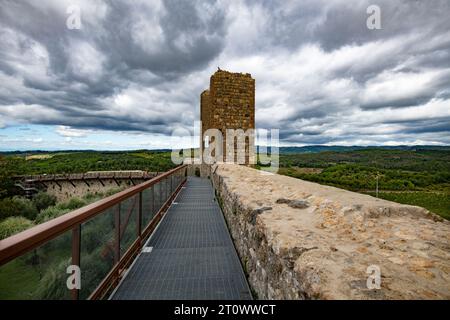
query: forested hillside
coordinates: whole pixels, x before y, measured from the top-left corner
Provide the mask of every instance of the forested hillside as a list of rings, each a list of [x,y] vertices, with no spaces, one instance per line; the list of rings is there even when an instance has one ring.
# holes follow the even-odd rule
[[[286,154],[280,154],[280,169],[279,173],[319,183],[376,195],[375,191],[378,181],[379,196],[385,199],[402,203],[422,206],[445,217],[450,219],[450,150],[441,150],[419,149],[415,150],[363,149],[364,150],[341,151],[328,151],[316,153]]]

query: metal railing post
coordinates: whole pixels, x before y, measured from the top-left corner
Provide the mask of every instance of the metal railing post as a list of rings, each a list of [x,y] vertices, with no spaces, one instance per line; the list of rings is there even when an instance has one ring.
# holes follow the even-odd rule
[[[121,222],[120,215],[120,211],[121,203],[117,204],[117,208],[115,211],[115,230],[114,251],[114,263],[118,263],[120,259],[120,233],[121,225],[120,227]]]
[[[151,195],[151,212],[152,218],[154,217],[155,213],[155,190],[154,192],[155,186],[152,186],[151,189],[152,190]]]
[[[167,178],[165,178],[163,182],[164,186],[164,190],[163,201],[162,203],[164,204],[166,202],[167,198]]]
[[[72,229],[72,257],[71,264],[80,268],[80,264],[81,244],[81,226],[80,224],[78,225]],[[79,289],[75,288],[71,290],[72,298],[74,300],[78,300],[79,298]]]
[[[169,198],[170,196],[170,186],[169,177],[167,177],[166,182],[166,200],[165,198],[166,202]]]
[[[140,239],[141,235],[142,229],[142,205],[143,191],[139,192],[139,199],[138,210],[137,227],[137,235]]]
[[[163,190],[162,186],[164,181],[163,179],[161,182],[160,180],[159,193],[159,199],[158,208],[159,206],[158,210],[158,212],[161,207],[162,207],[163,201],[162,202],[163,195],[162,188]]]

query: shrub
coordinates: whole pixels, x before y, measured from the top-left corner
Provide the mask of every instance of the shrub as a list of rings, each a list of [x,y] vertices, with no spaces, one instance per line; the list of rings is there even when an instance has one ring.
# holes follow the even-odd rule
[[[87,203],[91,203],[96,201],[102,198],[103,196],[103,194],[99,192],[94,192],[96,193],[87,193],[87,194],[83,196],[83,201],[84,199]]]
[[[0,240],[8,237],[25,230],[33,226],[33,222],[25,218],[21,217],[9,217],[0,223]]]
[[[83,196],[82,199],[83,200],[88,204],[95,202],[112,195],[124,190],[126,188],[120,187],[117,188],[113,188],[105,190],[107,191],[101,192],[97,192],[99,191],[92,193],[88,193]]]
[[[6,219],[6,218],[14,216],[19,216],[20,214],[20,209],[14,202],[11,198],[0,199],[0,220]]]
[[[38,211],[41,211],[46,209],[51,206],[55,205],[57,200],[56,197],[45,192],[38,192],[33,198],[33,202]]]
[[[10,217],[17,216],[22,216],[32,220],[36,217],[38,211],[32,201],[22,197],[16,196],[17,197],[1,199],[0,202],[0,220]]]
[[[118,188],[114,188],[108,189],[108,190],[104,192],[103,197],[107,197],[115,194],[124,190],[126,189],[123,187],[116,187]]]
[[[83,286],[84,290],[82,290],[81,295],[81,299],[87,299],[89,293],[93,292],[107,274],[114,262],[113,256],[102,257],[101,249],[100,247],[90,254],[86,254],[83,258]]]
[[[51,264],[53,265],[46,266],[44,274],[42,278],[39,282],[39,286],[35,294],[35,299],[46,300],[66,300],[70,299],[70,292],[67,288],[66,283],[67,277],[66,268],[71,264],[70,260],[66,259],[61,259],[59,263]]]
[[[37,217],[38,211],[32,201],[23,197],[16,196],[12,198],[13,204],[15,206],[15,210],[18,210],[18,214],[14,215],[19,215],[29,219],[29,220],[33,220]]]
[[[63,215],[69,212],[84,206],[88,203],[87,202],[78,198],[73,198],[66,202],[60,203],[54,206],[51,206],[41,211],[37,216],[35,222],[38,224],[45,222]]]
[[[81,199],[77,198],[72,198],[67,202],[61,203],[56,206],[57,208],[62,209],[74,210],[82,207],[86,205],[87,203],[87,202]]]
[[[51,206],[46,209],[41,211],[36,218],[35,222],[38,224],[45,222],[58,217],[71,211],[70,209],[64,209],[60,208],[57,206]]]

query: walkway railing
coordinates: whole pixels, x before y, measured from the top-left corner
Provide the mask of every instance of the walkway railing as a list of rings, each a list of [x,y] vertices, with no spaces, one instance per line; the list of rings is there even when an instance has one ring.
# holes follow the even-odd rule
[[[0,241],[0,299],[103,299],[116,287],[124,273],[141,249],[145,241],[157,224],[179,190],[186,181],[186,165],[171,170],[143,183],[39,225]],[[77,270],[72,266],[79,266],[81,273],[81,287],[77,288]]]

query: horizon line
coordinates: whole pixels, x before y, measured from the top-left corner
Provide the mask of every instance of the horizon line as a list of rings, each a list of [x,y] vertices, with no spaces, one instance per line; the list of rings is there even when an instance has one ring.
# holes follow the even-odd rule
[[[38,152],[97,152],[124,152],[147,151],[169,151],[174,150],[195,149],[199,149],[199,147],[188,147],[186,148],[159,148],[151,149],[147,148],[127,149],[69,149],[0,149],[0,153],[15,153]],[[278,146],[278,148],[309,148],[313,147],[336,148],[396,148],[400,147],[409,148],[419,147],[436,148],[450,148],[450,144],[441,144],[437,145],[429,144],[431,145],[426,144],[408,145],[410,144],[387,145],[337,145],[315,144],[309,145],[288,145]],[[257,148],[262,147],[274,147],[269,145],[256,145]]]

